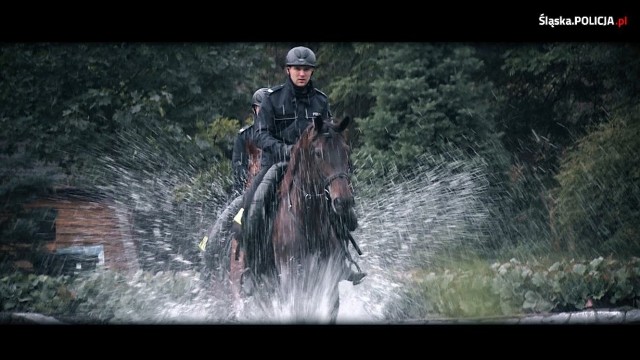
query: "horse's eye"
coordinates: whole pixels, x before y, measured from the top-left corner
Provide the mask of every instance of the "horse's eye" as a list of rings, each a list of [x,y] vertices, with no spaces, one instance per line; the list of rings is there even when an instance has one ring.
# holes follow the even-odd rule
[[[322,150],[320,149],[315,149],[314,153],[317,158],[322,158],[323,156]]]

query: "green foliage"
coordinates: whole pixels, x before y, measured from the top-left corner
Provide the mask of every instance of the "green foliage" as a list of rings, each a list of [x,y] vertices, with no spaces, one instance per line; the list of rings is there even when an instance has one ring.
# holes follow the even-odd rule
[[[479,261],[471,262],[455,270],[441,269],[415,274],[415,281],[403,289],[402,300],[394,311],[412,319],[445,317],[463,319],[482,317],[516,316],[526,314],[578,310],[588,307],[607,308],[614,306],[637,306],[640,296],[640,259],[634,258],[624,261],[600,257],[588,261],[562,260],[549,265],[539,262],[521,262],[515,259],[491,264]],[[65,276],[56,277],[16,273],[0,278],[0,306],[2,311],[21,312],[35,312],[81,322],[128,323],[166,323],[171,321],[170,307],[179,305],[186,306],[204,301],[210,294],[202,290],[204,285],[198,274],[190,271],[148,272],[123,273],[100,269],[71,277]]]
[[[507,103],[501,105],[501,127],[507,130],[511,136],[504,139],[509,151],[521,151],[521,158],[539,166],[544,170],[553,169],[555,159],[553,155],[585,133],[590,126],[605,121],[608,112],[636,97],[640,88],[626,79],[640,76],[640,62],[637,55],[637,49],[624,44],[549,44],[510,46],[503,52],[501,68],[505,76],[495,76],[501,92],[499,99]],[[542,139],[550,144],[544,150],[534,144]]]
[[[55,278],[43,275],[15,273],[0,278],[0,311],[21,312],[34,312],[53,315],[62,314],[74,311],[77,303],[72,291],[70,289],[72,279],[67,276],[63,276]]]
[[[231,172],[231,161],[221,161],[208,170],[198,174],[189,182],[176,187],[175,192],[175,202],[182,203],[186,206],[191,206],[208,201],[212,199],[224,199],[230,191],[232,185],[232,179],[229,175]]]
[[[323,66],[319,68],[316,78],[320,83],[327,84],[321,89],[330,97],[332,111],[335,116],[341,117],[348,115],[357,118],[365,117],[369,114],[375,100],[372,90],[372,84],[379,72],[377,57],[380,45],[368,43],[334,43],[330,44],[323,44],[317,52],[318,59],[322,61]]]
[[[10,215],[13,215],[0,223],[0,243],[9,244],[18,242],[27,243],[33,243],[33,249],[37,249],[37,241],[53,240],[54,224],[57,213],[54,209],[46,208],[35,208],[31,209],[21,209]]]
[[[153,273],[140,271],[129,276],[116,272],[105,270],[90,273],[74,279],[73,288],[77,298],[78,305],[74,315],[80,315],[84,318],[92,319],[112,323],[143,323],[168,321],[164,317],[169,315],[159,311],[159,304],[166,304],[167,309],[171,304],[185,304],[199,299],[201,285],[196,274],[188,272],[161,272]]]
[[[489,187],[480,202],[490,210],[492,219],[485,235],[492,237],[491,248],[473,249],[491,258],[529,248],[542,259],[559,245],[572,251],[626,257],[640,254],[638,238],[639,192],[637,102],[640,76],[640,60],[637,44],[507,44],[501,45],[324,43],[310,45],[318,56],[319,66],[313,82],[329,95],[335,116],[354,115],[357,121],[349,133],[354,154],[355,182],[361,194],[375,194],[384,185],[425,175],[412,171],[449,163],[456,169],[459,160],[481,169]],[[249,112],[249,100],[254,89],[283,81],[282,63],[287,50],[296,44],[279,43],[271,44],[56,44],[2,44],[0,45],[0,98],[0,184],[1,212],[17,212],[19,205],[61,183],[99,189],[130,207],[142,258],[166,267],[157,252],[159,247],[194,248],[194,232],[211,222],[208,216],[225,203],[230,185],[230,154],[236,131]],[[570,284],[577,290],[550,300],[541,289],[525,288],[500,292],[500,301],[485,290],[490,278],[474,279],[469,272],[449,272],[461,285],[436,288],[442,298],[459,299],[465,288],[484,301],[474,304],[438,303],[450,313],[469,314],[505,313],[521,307],[511,300],[522,301],[530,311],[546,308],[545,301],[573,307],[585,293],[624,302],[632,296],[635,273],[623,269],[616,272],[616,287],[580,286],[581,265],[575,272],[556,274],[558,282]],[[3,240],[32,238],[36,225],[14,217],[4,222]],[[503,282],[530,281],[523,273],[509,275]],[[167,242],[158,247],[154,232],[161,234]]]
[[[579,141],[567,154],[562,163],[561,170],[556,177],[560,185],[555,194],[557,206],[555,213],[559,238],[566,247],[583,251],[588,250],[603,254],[620,253],[636,256],[640,254],[640,162],[638,155],[640,151],[640,119],[637,110],[617,114],[608,122],[600,125]]]
[[[208,123],[200,121],[196,124],[197,130],[196,141],[205,141],[213,149],[215,154],[223,154],[227,155],[226,158],[230,158],[233,149],[233,145],[238,131],[239,125],[238,120],[226,118],[217,118]]]
[[[22,205],[40,196],[51,193],[51,187],[59,177],[60,171],[53,167],[45,167],[42,162],[34,160],[33,155],[23,152],[9,156],[0,152],[0,188],[0,199],[3,199],[0,208],[0,213],[12,214],[22,211]],[[2,143],[0,140],[0,148]]]
[[[504,134],[502,142],[513,158],[510,172],[510,185],[500,201],[504,213],[503,240],[496,243],[506,245],[551,239],[558,226],[549,218],[554,216],[552,191],[558,184],[555,176],[559,170],[559,161],[565,151],[576,139],[585,134],[592,125],[604,122],[612,110],[629,106],[638,96],[638,84],[626,80],[640,75],[640,64],[637,47],[621,44],[609,44],[549,43],[547,44],[499,45],[491,48],[481,47],[481,56],[487,64],[488,75],[495,84],[496,107],[498,111],[496,129]]]
[[[205,301],[202,297],[207,295],[200,291],[202,285],[197,275],[189,272],[162,272],[152,273],[141,271],[131,274],[125,274],[108,270],[97,270],[75,276],[52,276],[15,273],[0,278],[0,311],[17,312],[34,312],[84,323],[165,323],[171,320],[169,312],[161,311],[169,309],[172,304],[187,304],[192,302]]]
[[[98,155],[113,155],[118,149],[113,146],[113,134],[137,132],[140,127],[157,128],[175,127],[190,135],[195,134],[196,122],[218,117],[240,117],[246,113],[253,86],[248,86],[252,77],[245,69],[265,62],[258,52],[259,45],[243,44],[225,44],[208,46],[193,44],[178,45],[134,44],[16,44],[0,47],[0,75],[4,80],[0,86],[4,106],[0,116],[3,125],[0,131],[1,147],[10,154],[17,151],[20,145],[29,142],[29,151],[39,159],[61,165],[69,173],[79,177]]]
[[[473,47],[445,44],[401,44],[379,47],[376,58],[379,71],[372,83],[372,93],[377,99],[369,117],[358,120],[362,145],[354,155],[357,167],[372,169],[370,178],[374,179],[394,171],[403,172],[415,165],[416,158],[424,154],[439,155],[455,147],[470,155],[479,154],[491,160],[493,153],[500,148],[494,127],[494,111],[491,105],[491,83],[482,77],[483,62],[476,57]]]
[[[640,297],[640,258],[633,258],[625,262],[599,257],[590,261],[562,260],[549,266],[538,262],[532,263],[523,263],[515,259],[504,263],[496,262],[489,266],[477,263],[474,268],[453,270],[447,269],[429,272],[419,277],[406,291],[403,308],[396,310],[417,318],[437,317],[442,316],[456,318],[515,316],[530,313],[547,313],[557,311],[581,310],[588,306],[603,307],[636,305]]]

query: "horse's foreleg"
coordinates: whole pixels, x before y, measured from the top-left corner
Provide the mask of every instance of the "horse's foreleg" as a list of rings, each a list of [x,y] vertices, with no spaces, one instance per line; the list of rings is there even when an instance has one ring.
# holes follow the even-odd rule
[[[245,253],[239,245],[238,240],[233,237],[231,241],[230,262],[230,273],[229,277],[231,290],[233,295],[233,306],[236,317],[243,310],[244,304],[241,293],[242,285],[242,276],[245,270]]]

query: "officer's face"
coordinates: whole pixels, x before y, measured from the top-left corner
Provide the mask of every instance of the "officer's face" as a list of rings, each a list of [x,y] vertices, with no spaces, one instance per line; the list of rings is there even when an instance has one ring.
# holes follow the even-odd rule
[[[295,85],[301,87],[306,86],[310,80],[313,73],[313,68],[309,66],[289,66],[287,69],[290,78]]]

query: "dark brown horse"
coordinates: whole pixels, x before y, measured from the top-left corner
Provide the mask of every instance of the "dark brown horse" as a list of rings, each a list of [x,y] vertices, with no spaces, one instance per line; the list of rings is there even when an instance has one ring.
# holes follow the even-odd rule
[[[243,275],[250,271],[252,280],[267,279],[267,284],[276,285],[280,294],[288,298],[294,290],[300,293],[325,296],[331,322],[336,320],[339,306],[338,282],[346,275],[347,242],[338,233],[337,229],[344,229],[344,223],[358,223],[351,217],[354,200],[350,179],[350,149],[343,134],[351,119],[347,117],[337,124],[333,120],[316,118],[307,128],[294,146],[282,180],[278,185],[274,203],[265,220],[269,225],[266,229],[263,243],[247,247],[255,239],[244,234],[243,245],[239,250],[232,245],[230,269],[230,278],[233,292],[237,301],[241,301]],[[322,291],[318,292],[318,287],[323,287]]]

